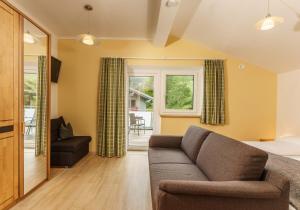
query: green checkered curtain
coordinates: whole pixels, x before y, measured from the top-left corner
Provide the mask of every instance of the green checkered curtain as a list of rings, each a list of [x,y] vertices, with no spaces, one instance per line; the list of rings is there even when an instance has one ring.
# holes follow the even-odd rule
[[[201,117],[201,123],[205,124],[214,125],[221,125],[225,124],[225,110],[224,87],[224,61],[220,60],[205,60],[204,65],[204,86],[203,103],[203,107]]]
[[[38,70],[37,91],[37,95],[36,122],[35,147],[35,155],[37,156],[42,155],[40,154],[46,155],[47,140],[47,101],[48,93],[47,86],[48,82],[47,71],[47,60],[46,56],[39,56],[38,59]]]
[[[99,74],[98,100],[97,111],[97,151],[98,155],[105,157],[121,157],[126,154],[125,135],[125,63],[124,59],[120,58],[101,58],[101,66]]]

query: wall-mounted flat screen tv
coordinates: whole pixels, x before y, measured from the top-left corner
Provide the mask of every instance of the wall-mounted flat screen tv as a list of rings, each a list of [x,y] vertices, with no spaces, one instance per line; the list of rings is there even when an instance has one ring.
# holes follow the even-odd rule
[[[58,81],[61,65],[61,61],[54,57],[51,57],[51,82],[57,83]]]

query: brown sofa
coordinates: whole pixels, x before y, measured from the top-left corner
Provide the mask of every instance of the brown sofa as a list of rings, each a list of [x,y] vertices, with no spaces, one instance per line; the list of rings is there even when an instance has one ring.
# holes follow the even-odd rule
[[[274,172],[265,170],[265,165],[269,155],[265,152],[240,142],[195,126],[189,128],[184,136],[151,136],[149,144],[149,162],[153,210],[288,210],[289,206],[289,180]]]

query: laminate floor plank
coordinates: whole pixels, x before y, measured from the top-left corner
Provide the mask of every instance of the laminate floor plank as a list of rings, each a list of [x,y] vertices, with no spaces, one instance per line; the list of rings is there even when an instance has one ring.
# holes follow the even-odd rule
[[[102,210],[151,210],[151,200],[149,174],[147,152],[136,152],[130,151],[124,158],[103,158],[90,153],[72,168],[52,169],[52,179],[46,183],[11,209],[14,210]]]

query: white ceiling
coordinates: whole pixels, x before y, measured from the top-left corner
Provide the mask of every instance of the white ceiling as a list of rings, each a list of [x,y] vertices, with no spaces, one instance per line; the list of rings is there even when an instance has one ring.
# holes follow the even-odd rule
[[[90,32],[98,37],[131,38],[145,39],[152,35],[154,26],[157,20],[154,17],[156,2],[160,2],[160,0],[37,0],[9,0],[9,2],[19,5],[36,17],[45,25],[53,31],[58,37],[73,37],[79,34]],[[93,6],[94,10],[89,13],[84,10],[83,8],[85,4],[89,4]]]
[[[42,31],[34,25],[29,21],[28,20],[24,20],[24,32],[29,32],[31,34],[35,37],[46,37],[47,35]]]
[[[294,31],[295,25],[300,22],[300,15],[299,17],[283,3],[283,1],[287,3],[300,13],[300,0],[271,0],[271,13],[276,16],[281,16],[285,18],[285,23],[269,31],[257,31],[254,26],[256,21],[260,19],[266,15],[267,5],[265,0],[202,0],[195,15],[185,33],[183,37],[200,41],[211,47],[231,54],[244,59],[258,65],[263,66],[277,72],[281,72],[300,69],[300,30]]]
[[[300,25],[300,14],[297,18],[296,12],[300,13],[300,0],[270,0],[271,4],[271,13],[276,16],[283,16],[286,22],[272,30],[263,32],[257,31],[254,26],[256,21],[266,16],[267,0],[181,0],[180,7],[172,27],[172,34],[181,37],[198,41],[212,48],[223,51],[256,64],[277,72],[282,72],[300,69],[300,27],[295,32],[294,28],[297,23]],[[154,35],[158,18],[159,10],[160,0],[53,0],[9,0],[13,3],[19,5],[47,26],[59,37],[74,37],[79,34],[85,33],[89,30],[88,25],[88,17],[86,13],[83,9],[83,5],[87,3],[93,5],[94,10],[91,14],[90,33],[94,34],[99,37],[131,39],[151,39]],[[289,8],[285,3],[291,6],[295,11]]]

